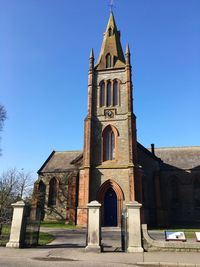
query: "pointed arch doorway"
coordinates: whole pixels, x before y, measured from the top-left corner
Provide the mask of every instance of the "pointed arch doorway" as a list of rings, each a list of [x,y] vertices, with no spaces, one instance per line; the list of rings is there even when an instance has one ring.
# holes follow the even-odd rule
[[[103,220],[104,222],[104,226],[116,226],[118,225],[117,220],[117,196],[115,192],[111,186],[106,192],[104,198],[104,216]]]
[[[102,226],[120,226],[121,222],[121,214],[123,206],[124,195],[122,190],[120,186],[113,180],[109,179],[101,185],[97,195],[97,199],[102,205],[101,216],[101,220]]]

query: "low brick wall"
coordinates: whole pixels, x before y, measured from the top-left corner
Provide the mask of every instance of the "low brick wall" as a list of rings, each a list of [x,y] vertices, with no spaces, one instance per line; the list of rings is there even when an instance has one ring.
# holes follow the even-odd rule
[[[200,243],[196,242],[191,242],[171,241],[167,241],[155,240],[150,237],[148,233],[147,226],[148,225],[144,224],[142,226],[142,235],[143,247],[145,251],[171,251],[182,252],[180,251],[187,252],[200,252]]]

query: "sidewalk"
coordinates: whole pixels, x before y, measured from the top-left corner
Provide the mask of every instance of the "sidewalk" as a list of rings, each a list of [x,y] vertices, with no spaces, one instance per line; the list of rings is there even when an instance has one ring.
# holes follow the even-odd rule
[[[175,266],[200,267],[200,253],[172,252],[156,252],[134,253],[128,253],[120,252],[120,231],[110,229],[103,232],[102,237],[102,241],[105,247],[105,252],[101,253],[97,253],[85,252],[85,230],[72,230],[48,229],[48,231],[55,235],[56,239],[50,244],[44,247],[40,247],[28,249],[17,249],[0,247],[0,267],[21,267],[25,266],[28,267],[52,267],[50,266],[59,267],[69,266],[76,267],[83,266],[92,267],[123,267],[146,266],[144,267],[153,266],[160,266],[164,267],[171,266]]]
[[[115,252],[99,253],[95,253],[85,252],[83,248],[52,248],[18,249],[4,248],[0,247],[0,267],[11,266],[19,267],[24,266],[54,266],[76,266],[86,266],[90,267],[105,266],[122,266],[133,266],[177,266],[200,267],[200,257],[199,253],[169,252],[162,252],[129,253]]]

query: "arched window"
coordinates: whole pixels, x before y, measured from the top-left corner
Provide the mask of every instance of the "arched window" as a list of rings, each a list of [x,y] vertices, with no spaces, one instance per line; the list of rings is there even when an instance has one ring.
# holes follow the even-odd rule
[[[111,160],[115,159],[115,139],[113,131],[110,129],[107,133],[105,139],[105,150],[106,148],[105,155],[105,160]]]
[[[110,80],[107,84],[107,106],[111,106],[112,102],[112,92],[111,83]]]
[[[103,81],[100,86],[100,107],[105,106],[105,84]]]
[[[53,178],[50,180],[49,187],[49,195],[48,202],[48,206],[52,206],[56,205],[57,193],[57,182],[55,178]]]
[[[118,90],[119,92],[118,87],[118,82],[116,81],[114,81],[113,90],[113,106],[119,105],[118,104],[119,100],[118,99]]]
[[[106,55],[106,68],[111,68],[112,64],[111,63],[111,57],[110,53]]]
[[[108,125],[104,130],[102,135],[103,139],[103,161],[111,160],[115,160],[116,159],[117,139],[118,133],[116,129],[112,126]]]
[[[38,190],[38,195],[39,193],[38,198],[38,205],[39,203],[42,207],[44,205],[45,199],[45,195],[46,187],[44,183],[42,182],[44,181],[40,181],[39,183]]]

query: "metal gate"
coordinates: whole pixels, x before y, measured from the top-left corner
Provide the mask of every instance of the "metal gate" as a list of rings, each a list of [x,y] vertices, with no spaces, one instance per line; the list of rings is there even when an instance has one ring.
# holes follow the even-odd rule
[[[127,232],[127,211],[125,208],[123,211],[122,209],[121,222],[121,247],[123,252],[127,252],[127,246],[128,242],[127,237],[128,237]]]
[[[25,239],[24,245],[27,247],[37,246],[38,244],[39,239],[40,225],[41,219],[40,221],[41,215],[41,211],[37,217],[37,220],[33,218],[32,214],[32,210],[31,206],[27,206],[25,213],[25,223],[26,227],[25,236],[24,241]]]

